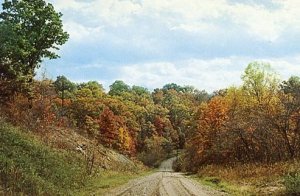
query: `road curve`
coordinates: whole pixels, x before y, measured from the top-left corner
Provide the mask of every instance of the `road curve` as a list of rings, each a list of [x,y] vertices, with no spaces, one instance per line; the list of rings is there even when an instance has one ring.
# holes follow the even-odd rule
[[[189,195],[196,196],[219,195],[224,195],[226,194],[211,189],[207,187],[202,186],[196,182],[186,177],[181,173],[173,172],[172,167],[173,162],[177,158],[172,158],[162,162],[158,172],[144,177],[133,180],[126,184],[122,186],[108,192],[104,195],[111,196],[191,196]]]

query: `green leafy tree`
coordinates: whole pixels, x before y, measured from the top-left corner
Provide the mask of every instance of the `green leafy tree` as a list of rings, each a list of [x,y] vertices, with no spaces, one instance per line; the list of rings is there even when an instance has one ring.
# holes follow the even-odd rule
[[[146,95],[150,96],[150,93],[148,89],[140,86],[133,85],[132,88],[132,90],[135,94],[140,95]]]
[[[172,89],[178,92],[183,92],[184,90],[185,89],[181,86],[174,83],[172,83],[164,85],[162,89],[163,91],[167,91]]]
[[[286,146],[289,152],[290,157],[292,158],[299,155],[300,127],[300,78],[296,76],[291,76],[287,81],[283,81],[280,87],[280,91],[279,95],[281,106],[279,111],[275,118],[276,119],[271,122],[275,123],[277,128],[279,132],[283,137]]]
[[[278,86],[279,82],[277,74],[272,70],[270,64],[258,62],[254,62],[249,64],[245,70],[244,75],[242,75],[242,79],[244,83],[243,86],[246,91],[248,91],[250,96],[252,96],[256,97],[256,98],[259,103],[261,102],[269,96],[273,94],[276,90]]]
[[[110,88],[109,95],[115,96],[119,96],[123,93],[131,91],[130,90],[130,86],[125,83],[124,82],[120,80],[116,80],[111,86],[110,84]]]
[[[86,83],[82,83],[78,85],[78,89],[80,90],[85,88],[90,90],[92,93],[93,97],[98,98],[99,98],[104,94],[104,90],[103,86],[96,81],[90,81]]]
[[[75,122],[77,126],[81,128],[86,127],[88,127],[87,123],[90,124],[89,121],[92,119],[96,119],[99,115],[103,109],[103,105],[100,99],[96,98],[93,96],[93,92],[88,88],[84,88],[77,90],[73,99],[70,105],[70,111],[72,118]]]
[[[35,72],[35,69],[39,67],[44,58],[54,59],[59,57],[54,51],[59,49],[58,45],[63,45],[68,39],[69,35],[64,31],[61,19],[62,14],[55,11],[54,7],[49,3],[47,3],[43,0],[5,0],[2,5],[3,9],[0,15],[0,88],[6,90],[7,93],[1,95],[7,96],[19,91],[29,93]]]
[[[71,98],[74,93],[76,89],[76,84],[75,84],[69,80],[64,76],[58,76],[56,80],[53,84],[54,84],[55,89],[62,101],[62,107],[64,107],[64,100],[67,98]]]
[[[286,94],[289,93],[295,97],[300,97],[300,77],[296,76],[294,76],[290,77],[287,81],[283,81],[281,85],[280,86],[281,88]]]

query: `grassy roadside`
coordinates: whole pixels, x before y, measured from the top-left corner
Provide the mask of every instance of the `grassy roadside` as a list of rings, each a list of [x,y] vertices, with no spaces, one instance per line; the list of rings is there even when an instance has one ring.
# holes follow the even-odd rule
[[[45,145],[33,137],[33,135],[8,124],[0,119],[0,194],[9,195],[71,195],[73,191],[83,186],[86,178],[86,174],[83,160],[75,154],[70,152],[55,150]]]
[[[133,179],[148,175],[156,171],[152,170],[144,171],[137,173],[122,171],[118,171],[104,170],[100,172],[99,172],[98,176],[89,179],[84,188],[79,190],[76,194],[77,195],[102,195],[107,191],[122,185]]]
[[[231,195],[254,195],[255,193],[255,192],[251,186],[245,184],[245,185],[235,183],[226,181],[218,178],[216,177],[200,177],[196,175],[194,175],[190,177],[199,182],[199,183],[212,188],[221,192],[229,193]]]
[[[46,145],[31,133],[11,125],[0,118],[0,195],[93,195],[91,194],[101,195],[110,189],[116,187],[125,183],[132,179],[152,173],[154,170],[146,170],[146,168],[141,168],[137,167],[138,172],[131,171],[120,171],[102,170],[95,172],[93,176],[89,176],[86,172],[86,161],[80,156],[73,152],[65,150],[52,148]]]
[[[202,184],[209,186],[220,191],[229,193],[232,195],[282,195],[299,193],[299,189],[300,181],[299,174],[300,162],[296,160],[295,161],[283,162],[272,164],[243,164],[245,165],[238,164],[234,166],[223,166],[211,165],[203,167],[198,173],[191,177],[196,180]]]

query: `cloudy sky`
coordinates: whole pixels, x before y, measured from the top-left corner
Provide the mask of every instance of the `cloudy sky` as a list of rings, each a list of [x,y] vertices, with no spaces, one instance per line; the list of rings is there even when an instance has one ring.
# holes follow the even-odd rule
[[[156,0],[48,0],[56,9],[64,14],[63,19],[64,27],[70,35],[70,39],[59,51],[61,59],[44,62],[44,68],[49,76],[55,79],[57,75],[65,75],[70,79],[77,82],[96,80],[103,84],[106,88],[116,80],[122,80],[128,84],[140,85],[152,89],[172,82],[182,85],[192,85],[200,89],[205,89],[209,92],[235,84],[240,84],[240,76],[249,62],[256,61],[269,62],[284,80],[291,75],[300,75],[300,0],[294,0]]]

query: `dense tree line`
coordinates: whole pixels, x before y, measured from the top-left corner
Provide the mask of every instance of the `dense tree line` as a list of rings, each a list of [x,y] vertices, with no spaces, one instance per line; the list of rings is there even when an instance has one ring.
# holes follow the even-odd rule
[[[61,13],[56,12],[51,4],[41,0],[5,0],[3,4],[3,10],[0,14],[0,102],[1,115],[6,115],[8,119],[17,124],[25,126],[32,130],[41,131],[51,126],[72,128],[79,133],[96,141],[100,144],[132,156],[136,156],[147,164],[154,165],[163,159],[175,149],[185,149],[185,166],[187,170],[197,170],[201,165],[210,164],[225,164],[235,162],[273,162],[297,158],[300,156],[300,78],[294,76],[282,83],[268,64],[256,62],[250,63],[242,76],[243,85],[236,87],[231,87],[217,91],[210,95],[191,86],[182,86],[172,83],[156,89],[151,92],[142,86],[131,86],[119,80],[113,82],[107,94],[102,86],[96,80],[78,84],[74,83],[64,76],[58,76],[55,81],[47,79],[34,80],[35,72],[45,58],[53,59],[59,56],[53,51],[68,40],[68,34],[62,29]]]
[[[22,124],[36,130],[50,126],[58,126],[71,128],[91,139],[97,140],[99,144],[115,149],[125,154],[137,157],[150,165],[156,164],[163,159],[175,149],[185,149],[185,169],[197,170],[201,165],[210,164],[226,164],[236,162],[246,163],[253,162],[273,162],[293,159],[299,157],[300,123],[299,119],[300,99],[300,78],[295,76],[286,81],[280,82],[278,75],[274,73],[268,64],[255,62],[249,64],[242,76],[243,84],[237,87],[230,87],[224,90],[217,91],[211,95],[189,86],[182,86],[175,84],[168,84],[151,92],[144,87],[128,85],[122,81],[115,81],[106,94],[102,85],[95,81],[77,84],[70,81],[64,76],[58,76],[55,81],[46,79],[33,82],[32,90],[33,96],[31,108],[25,94],[19,93],[12,99],[2,106],[2,110],[16,123]]]
[[[137,86],[130,86],[121,81],[116,81],[111,85],[108,93],[105,92],[101,84],[95,81],[77,84],[70,81],[64,76],[58,76],[55,82],[47,79],[39,81],[35,80],[32,88],[33,98],[31,101],[32,107],[29,107],[29,102],[25,95],[20,93],[15,95],[13,99],[2,106],[9,118],[16,122],[36,130],[49,126],[56,126],[72,128],[85,136],[96,140],[101,144],[108,147],[113,148],[131,156],[137,156],[149,164],[153,164],[157,161],[164,158],[175,149],[184,148],[186,135],[188,135],[191,128],[196,126],[192,120],[198,105],[202,102],[208,100],[208,94],[204,91],[199,91],[191,87],[184,87],[174,84],[168,84],[160,89],[155,89],[152,93],[143,87]]]
[[[295,76],[292,77],[286,81],[280,82],[276,73],[271,69],[269,64],[255,62],[249,64],[242,76],[243,84],[238,87],[231,87],[225,90],[222,94],[214,96],[207,102],[200,105],[196,116],[197,126],[196,130],[188,140],[186,159],[186,169],[191,169],[196,171],[201,165],[212,164],[225,164],[237,162],[245,163],[254,162],[265,162],[269,163],[297,158],[300,156],[300,104],[299,100],[300,86],[300,78]]]

